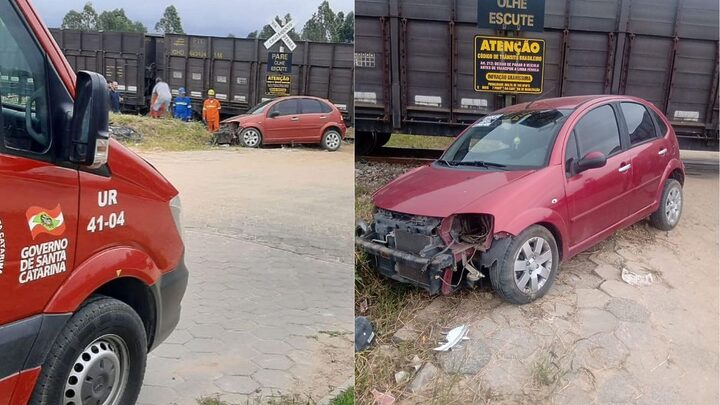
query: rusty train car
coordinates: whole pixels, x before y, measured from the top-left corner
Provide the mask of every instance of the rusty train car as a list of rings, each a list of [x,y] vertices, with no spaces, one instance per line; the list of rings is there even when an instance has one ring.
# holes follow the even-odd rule
[[[185,86],[197,112],[208,88],[215,89],[219,100],[223,103],[223,115],[241,114],[268,97],[266,93],[267,53],[262,40],[173,34],[161,35],[119,32],[86,32],[51,28],[51,32],[70,63],[75,70],[87,69],[103,73],[107,79],[117,81],[123,97],[122,110],[130,112],[144,112],[148,109],[150,93],[156,77],[162,77],[176,94],[178,88]],[[329,99],[350,118],[353,111],[353,44],[299,41],[293,55],[290,94],[315,96]],[[276,44],[270,51],[278,51],[280,45]]]
[[[520,32],[519,37],[545,39],[545,64],[543,97],[553,97],[592,94],[624,94],[642,97],[652,102],[666,113],[680,136],[718,145],[718,1],[711,0],[545,0],[544,32]],[[387,142],[391,133],[453,136],[479,117],[504,106],[536,99],[537,95],[501,95],[474,91],[474,36],[479,35],[508,35],[503,31],[477,28],[477,0],[356,0],[355,94],[356,136],[359,151],[367,152]]]

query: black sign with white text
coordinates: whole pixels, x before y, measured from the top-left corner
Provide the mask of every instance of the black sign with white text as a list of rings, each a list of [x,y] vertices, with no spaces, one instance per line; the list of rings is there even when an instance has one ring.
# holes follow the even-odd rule
[[[478,0],[478,27],[504,30],[523,31],[544,31],[545,0]]]
[[[288,74],[292,73],[292,53],[276,52],[268,52],[268,58],[267,73]]]

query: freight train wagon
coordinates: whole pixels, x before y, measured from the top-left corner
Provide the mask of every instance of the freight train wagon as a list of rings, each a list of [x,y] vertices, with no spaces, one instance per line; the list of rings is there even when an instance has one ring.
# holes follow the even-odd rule
[[[109,81],[118,81],[123,98],[123,110],[142,113],[148,110],[150,93],[156,77],[162,77],[176,94],[178,87],[185,87],[193,101],[194,107],[197,112],[208,89],[213,87],[223,105],[223,115],[240,114],[266,98],[266,76],[269,51],[263,47],[264,40],[169,34],[164,36],[148,34],[108,32],[84,32],[69,30],[51,29],[52,33],[74,69],[85,69],[103,72]],[[298,42],[292,57],[291,87],[290,94],[315,96],[329,99],[349,117],[353,110],[353,44]],[[276,44],[271,50],[278,51],[280,45]]]
[[[385,143],[393,132],[430,135],[454,136],[476,119],[508,104],[524,102],[539,98],[592,94],[626,94],[645,98],[663,110],[673,123],[679,135],[718,145],[718,0],[545,0],[545,32],[522,32],[519,36],[546,40],[543,95],[501,95],[474,91],[474,35],[504,35],[501,31],[477,28],[477,0],[356,0],[356,67],[355,110],[357,151],[367,152]]]

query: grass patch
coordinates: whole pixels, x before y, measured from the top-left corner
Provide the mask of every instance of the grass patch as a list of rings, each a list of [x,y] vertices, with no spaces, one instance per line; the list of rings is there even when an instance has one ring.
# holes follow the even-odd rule
[[[420,149],[444,150],[456,139],[452,137],[438,136],[409,135],[405,134],[393,134],[388,143],[384,146],[389,147],[403,148]]]
[[[355,405],[355,395],[354,388],[350,388],[343,392],[338,396],[331,401],[331,405]]]
[[[544,357],[537,360],[532,366],[531,372],[534,384],[541,386],[550,386],[557,382],[560,376],[560,368],[547,357]]]
[[[201,405],[231,405],[231,404],[225,401],[219,399],[219,397],[202,397],[197,400],[198,404]]]
[[[142,135],[142,139],[136,140],[120,140],[123,144],[145,150],[180,151],[207,149],[213,136],[201,122],[183,122],[179,120],[170,118],[156,119],[145,116],[120,114],[110,114],[110,121],[113,126],[129,127]]]

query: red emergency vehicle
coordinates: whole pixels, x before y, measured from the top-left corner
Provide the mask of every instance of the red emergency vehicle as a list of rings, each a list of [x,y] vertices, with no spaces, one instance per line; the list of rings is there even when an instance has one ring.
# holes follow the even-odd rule
[[[108,96],[105,78],[91,71],[74,73],[28,0],[0,0],[0,404],[134,404],[142,386],[147,352],[158,346],[172,331],[179,320],[181,300],[187,287],[188,272],[185,266],[178,192],[153,166],[108,137]]]

